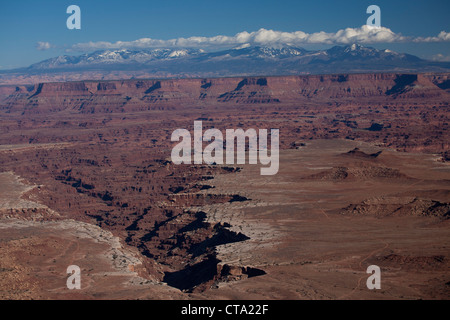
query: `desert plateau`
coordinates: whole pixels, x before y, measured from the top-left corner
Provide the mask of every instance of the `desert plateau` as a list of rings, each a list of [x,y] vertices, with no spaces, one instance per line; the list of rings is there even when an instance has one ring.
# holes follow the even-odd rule
[[[0,299],[255,299],[321,299],[450,299],[450,105],[450,74],[380,72],[258,77],[254,76],[169,79],[85,80],[1,85],[0,93]],[[202,121],[204,129],[279,129],[279,170],[276,175],[260,175],[260,164],[174,164],[171,160],[171,133],[180,127],[193,131],[194,121]],[[68,265],[78,265],[81,270],[81,290],[69,290],[66,286]],[[366,284],[370,264],[381,268],[381,290],[369,290]]]

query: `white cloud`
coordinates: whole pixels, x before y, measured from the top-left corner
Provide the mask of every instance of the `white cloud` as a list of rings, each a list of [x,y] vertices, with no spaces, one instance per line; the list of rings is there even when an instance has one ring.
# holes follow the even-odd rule
[[[446,56],[442,54],[437,54],[431,57],[433,58],[430,58],[434,61],[441,62],[450,62],[450,56]]]
[[[442,31],[435,37],[419,37],[415,39],[414,38],[414,42],[443,42],[450,41],[450,33],[448,32]]]
[[[227,46],[237,46],[249,43],[255,45],[277,45],[288,44],[292,45],[315,44],[344,44],[359,43],[363,44],[380,43],[407,42],[439,42],[450,41],[450,33],[443,31],[436,37],[411,37],[403,36],[394,32],[388,28],[382,27],[378,28],[365,25],[358,28],[346,28],[333,33],[329,33],[322,31],[314,33],[306,33],[302,31],[286,32],[263,29],[253,32],[244,31],[232,36],[219,35],[211,37],[201,37],[197,36],[186,38],[179,38],[167,40],[144,38],[132,41],[102,42],[95,42],[79,43],[70,47],[67,51],[88,51],[105,49],[152,48],[167,48],[186,47],[199,48]],[[41,43],[40,47],[47,49],[52,46],[47,43]]]
[[[37,42],[36,45],[36,49],[41,51],[48,50],[53,47],[49,42]]]

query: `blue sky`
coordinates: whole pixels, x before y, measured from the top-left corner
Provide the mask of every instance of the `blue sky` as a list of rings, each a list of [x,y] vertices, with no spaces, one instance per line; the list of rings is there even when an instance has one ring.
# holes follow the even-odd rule
[[[80,54],[80,48],[86,51],[100,49],[99,42],[106,42],[108,46],[113,46],[118,41],[125,42],[124,46],[135,44],[138,39],[147,38],[165,40],[200,36],[209,38],[221,35],[231,37],[243,32],[252,33],[262,29],[283,32],[287,34],[299,31],[309,34],[316,34],[322,31],[332,34],[347,28],[360,28],[365,24],[368,17],[366,10],[369,5],[376,4],[381,8],[382,25],[395,35],[388,42],[378,41],[366,45],[381,48],[387,48],[398,51],[411,53],[424,58],[431,58],[439,54],[441,59],[450,58],[450,42],[446,33],[442,39],[436,38],[442,30],[450,33],[450,1],[446,0],[373,1],[357,0],[318,0],[314,1],[286,0],[271,1],[267,0],[229,0],[225,1],[207,0],[108,0],[56,0],[50,1],[16,0],[14,1],[0,1],[0,69],[6,69],[27,66],[38,61],[63,54]],[[66,12],[67,7],[74,4],[81,8],[81,30],[67,30],[66,21],[69,16]],[[308,49],[315,49],[339,44],[316,41],[298,44]],[[253,39],[266,33],[253,34]],[[42,50],[38,50],[37,45],[40,41]],[[93,44],[79,46],[90,42]]]

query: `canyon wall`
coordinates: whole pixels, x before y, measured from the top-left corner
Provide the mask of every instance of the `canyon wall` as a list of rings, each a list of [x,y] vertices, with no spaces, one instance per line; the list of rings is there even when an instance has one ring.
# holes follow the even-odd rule
[[[301,76],[195,79],[141,80],[65,82],[57,83],[44,83],[28,86],[0,86],[0,109],[9,113],[21,112],[33,114],[66,110],[78,113],[100,113],[142,111],[156,109],[170,109],[183,107],[187,104],[196,105],[208,105],[226,103],[247,105],[256,104],[269,104],[286,103],[293,104],[305,102],[332,103],[352,100],[358,103],[372,103],[381,100],[425,99],[429,102],[435,100],[449,100],[448,75],[410,74],[390,74],[355,74]]]

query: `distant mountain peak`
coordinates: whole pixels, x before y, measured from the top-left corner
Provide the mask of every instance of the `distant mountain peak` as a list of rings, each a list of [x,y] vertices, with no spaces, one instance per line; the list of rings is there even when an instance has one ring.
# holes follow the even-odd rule
[[[308,52],[308,51],[302,48],[298,48],[293,46],[286,45],[282,46],[278,45],[268,46],[253,46],[246,44],[232,49],[234,56],[239,55],[251,57],[256,58],[269,58],[282,59],[301,56]]]
[[[369,49],[361,45],[355,43],[349,46],[344,50],[349,51],[357,51],[367,49]],[[372,49],[374,48],[369,48]]]
[[[387,49],[381,50],[354,43],[346,46],[335,46],[326,50],[308,50],[290,45],[253,45],[245,43],[233,48],[213,52],[200,49],[174,48],[139,49],[115,49],[101,50],[76,56],[65,55],[45,60],[31,66],[24,72],[59,72],[74,71],[78,72],[96,70],[107,72],[121,70],[153,73],[159,76],[170,75],[196,76],[211,75],[224,76],[249,75],[280,75],[326,73],[379,72],[429,72],[434,71],[447,73],[450,69],[450,64],[426,61],[414,56],[395,52]]]

